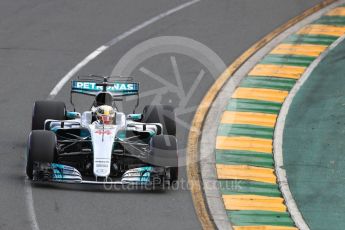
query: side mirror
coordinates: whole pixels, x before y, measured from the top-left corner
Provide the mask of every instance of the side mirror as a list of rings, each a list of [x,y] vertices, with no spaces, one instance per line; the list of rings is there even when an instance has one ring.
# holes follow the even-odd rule
[[[92,112],[90,111],[85,111],[87,112],[83,112],[81,116],[81,126],[84,127],[88,127],[92,122]]]
[[[126,126],[126,117],[124,113],[120,112],[116,112],[115,124],[119,126],[121,128],[125,128]]]
[[[135,121],[141,121],[143,117],[143,115],[141,114],[128,114],[127,117],[127,119]]]

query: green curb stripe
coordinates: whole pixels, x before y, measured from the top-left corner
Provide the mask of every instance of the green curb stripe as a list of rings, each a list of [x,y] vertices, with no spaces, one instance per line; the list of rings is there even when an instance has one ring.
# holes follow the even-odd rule
[[[275,54],[271,54],[269,55],[268,55],[259,63],[264,64],[270,64],[283,65],[287,65],[298,66],[307,67],[316,59],[315,57],[311,57],[294,55],[283,55]]]
[[[270,155],[272,157],[271,155],[266,153],[253,151],[237,150],[228,150],[220,149],[216,151],[219,152],[223,154],[227,154],[240,155],[249,155],[247,156],[251,155],[255,156],[256,155]]]
[[[284,43],[291,43],[295,44],[302,43],[306,44],[323,45],[329,46],[330,45],[336,40],[339,38],[336,36],[317,35],[301,35],[293,34],[295,35],[290,35],[286,40],[285,38]]]
[[[329,25],[340,26],[344,26],[345,24],[345,17],[339,16],[324,16],[319,19],[313,22],[313,24],[318,24]]]
[[[239,194],[246,195],[244,194],[251,195],[269,196],[272,197],[281,197],[281,193],[280,192],[279,187],[276,183],[276,185],[267,183],[248,181],[242,180],[218,180],[219,186],[222,194],[227,195],[234,195]]]
[[[296,82],[297,81],[293,79],[283,78],[269,77],[259,76],[250,76],[241,81],[240,87],[257,88],[263,88],[274,89],[279,90],[290,91]]]
[[[260,138],[272,139],[273,137],[273,133],[274,129],[269,127],[265,127],[252,125],[232,124],[221,124],[218,129],[218,136],[247,136],[251,137]]]
[[[290,213],[285,212],[281,213],[281,212],[259,211],[227,211],[228,216],[230,220],[233,224],[235,226],[257,226],[264,225],[281,226],[285,226],[294,227],[295,226],[289,214]]]
[[[245,153],[238,154],[229,152],[225,152],[218,150],[216,150],[216,162],[217,164],[238,165],[246,165],[260,167],[270,168],[274,168],[274,163],[273,158],[271,154],[243,154]]]
[[[219,164],[234,164],[249,165],[256,166],[260,167],[273,168],[274,166],[273,156],[270,154],[258,152],[251,151],[231,150],[216,150],[216,163]]]
[[[272,102],[255,100],[245,99],[230,99],[230,100],[225,110],[232,111],[255,112],[267,113],[274,114],[278,114],[282,105],[283,104]]]

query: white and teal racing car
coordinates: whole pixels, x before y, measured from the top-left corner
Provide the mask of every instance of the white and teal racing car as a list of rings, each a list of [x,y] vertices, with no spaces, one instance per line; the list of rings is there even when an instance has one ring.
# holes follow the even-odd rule
[[[65,103],[56,101],[38,101],[34,104],[32,120],[32,130],[29,136],[28,144],[26,174],[30,180],[45,182],[129,185],[164,186],[176,182],[178,178],[178,160],[175,115],[174,110],[171,106],[157,105],[149,105],[145,107],[142,113],[125,114],[117,110],[116,102],[125,96],[137,96],[137,109],[139,98],[139,84],[134,82],[129,78],[114,78],[94,76],[80,77],[76,80],[71,81],[71,103],[74,109],[72,95],[76,93],[94,96],[94,101],[89,110],[81,113],[66,110]]]

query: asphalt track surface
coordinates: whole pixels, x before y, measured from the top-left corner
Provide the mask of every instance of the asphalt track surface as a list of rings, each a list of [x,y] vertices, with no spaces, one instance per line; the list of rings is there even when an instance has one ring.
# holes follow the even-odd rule
[[[47,98],[50,91],[65,74],[86,56],[101,45],[138,24],[185,2],[176,0],[115,1],[109,0],[101,1],[58,1],[48,0],[25,1],[1,0],[0,5],[0,74],[1,78],[0,103],[1,107],[0,154],[0,229],[29,229],[31,225],[25,193],[25,177],[24,173],[26,140],[29,133],[32,105],[35,100]],[[109,74],[118,60],[132,47],[148,39],[160,36],[181,36],[191,38],[204,44],[214,51],[228,64],[263,36],[296,15],[320,2],[316,0],[301,1],[267,0],[211,0],[202,1],[165,18],[134,34],[112,47],[80,71],[86,74],[90,73]],[[200,225],[194,210],[189,191],[183,189],[161,193],[83,191],[76,189],[57,189],[53,187],[32,186],[33,203],[39,229],[200,229]],[[200,69],[195,61],[182,58],[183,83],[188,85]],[[213,81],[209,79],[199,87],[192,99],[195,104],[199,102]],[[164,57],[159,60],[152,59],[147,62],[148,69],[155,67],[156,72],[168,77],[166,66],[153,63],[164,61]],[[180,146],[185,147],[188,130],[179,128],[178,135]],[[60,100],[68,101],[67,87],[56,97]],[[143,90],[154,89],[158,84],[143,82]],[[191,123],[193,112],[183,117],[186,123]],[[185,169],[182,167],[180,178],[186,179]],[[144,99],[143,104],[148,103],[150,99]]]

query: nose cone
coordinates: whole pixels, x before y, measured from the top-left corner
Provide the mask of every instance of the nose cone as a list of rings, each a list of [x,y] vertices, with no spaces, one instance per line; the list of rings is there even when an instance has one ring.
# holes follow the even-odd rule
[[[111,159],[113,147],[115,136],[117,132],[117,126],[99,126],[99,127],[94,124],[93,123],[90,127],[92,139],[93,149],[93,172],[96,177],[106,177],[110,175],[111,165]]]

